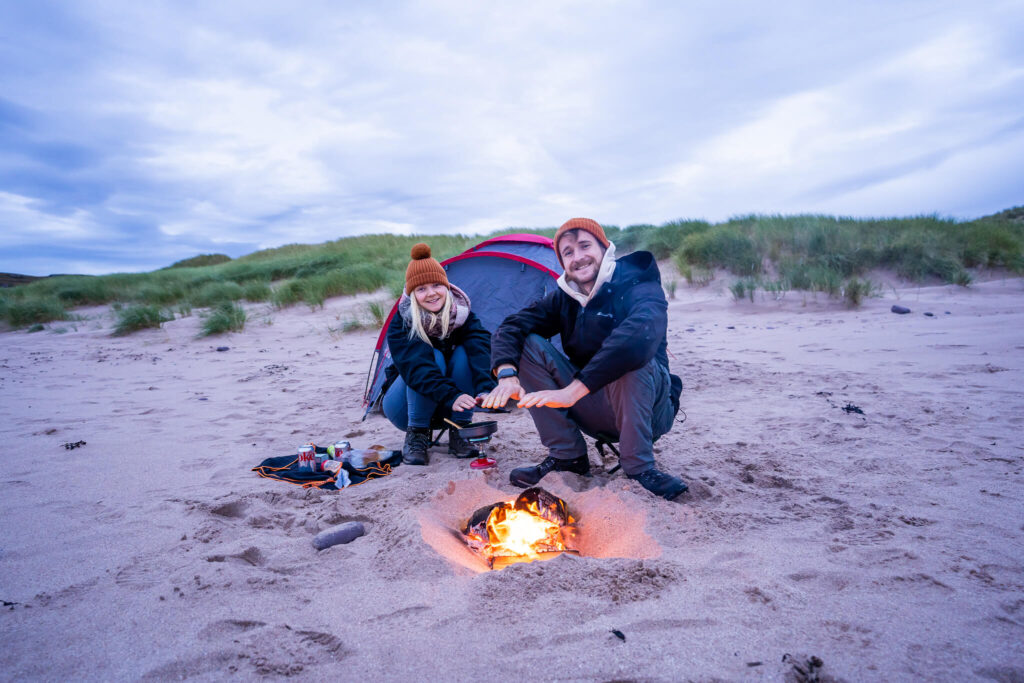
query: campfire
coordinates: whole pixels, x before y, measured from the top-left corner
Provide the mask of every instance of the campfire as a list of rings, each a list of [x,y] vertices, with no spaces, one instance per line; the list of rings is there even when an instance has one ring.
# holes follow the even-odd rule
[[[576,537],[575,521],[569,513],[566,502],[538,486],[526,490],[513,501],[496,503],[479,509],[471,517],[462,532],[468,546],[482,556],[492,569],[500,569],[510,564],[551,559],[564,552],[577,553],[572,546]]]

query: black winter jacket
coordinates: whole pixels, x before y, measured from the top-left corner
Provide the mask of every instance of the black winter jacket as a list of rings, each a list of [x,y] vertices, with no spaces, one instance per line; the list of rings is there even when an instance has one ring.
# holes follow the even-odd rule
[[[491,368],[507,363],[518,366],[526,338],[532,332],[548,339],[559,333],[562,346],[570,360],[579,370],[576,376],[592,393],[655,358],[668,369],[667,344],[667,302],[661,286],[659,270],[652,254],[640,251],[618,258],[613,276],[584,307],[560,288],[519,312],[508,316],[499,326],[492,339]],[[673,376],[672,403],[677,405],[682,382]]]
[[[408,387],[447,408],[449,412],[454,401],[463,392],[458,388],[453,379],[442,374],[435,361],[433,349],[439,349],[449,363],[455,347],[461,346],[465,348],[470,364],[475,394],[490,391],[497,384],[489,371],[490,353],[490,333],[484,328],[476,315],[470,312],[465,322],[453,331],[444,340],[431,338],[432,345],[425,344],[418,336],[409,337],[409,326],[401,315],[396,315],[389,327],[387,338],[388,345],[397,373],[401,375]],[[389,377],[389,385],[393,378]]]

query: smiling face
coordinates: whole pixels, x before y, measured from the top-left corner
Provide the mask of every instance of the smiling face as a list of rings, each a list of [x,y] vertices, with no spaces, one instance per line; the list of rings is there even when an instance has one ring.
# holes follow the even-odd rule
[[[576,282],[584,293],[589,293],[597,278],[602,260],[606,250],[596,238],[588,232],[581,230],[572,230],[562,235],[557,245],[567,280]]]
[[[448,288],[444,285],[440,283],[431,283],[416,287],[412,293],[420,307],[432,313],[438,313],[442,308],[448,294]]]

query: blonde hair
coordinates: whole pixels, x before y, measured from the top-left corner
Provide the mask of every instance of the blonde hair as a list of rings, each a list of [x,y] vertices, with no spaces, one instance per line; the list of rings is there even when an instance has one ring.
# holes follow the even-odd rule
[[[429,317],[429,328],[433,328],[440,317],[441,333],[440,338],[444,339],[448,336],[451,318],[452,296],[450,289],[446,287],[446,297],[441,309],[438,313],[432,313],[421,307],[413,291],[410,295],[410,303],[411,327],[409,331],[409,338],[418,337],[427,344],[432,344],[423,322],[424,313]]]

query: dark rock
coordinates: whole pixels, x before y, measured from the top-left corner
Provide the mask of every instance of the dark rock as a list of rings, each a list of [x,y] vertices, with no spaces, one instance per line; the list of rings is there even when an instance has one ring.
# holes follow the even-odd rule
[[[891,308],[891,312],[898,314],[908,314],[912,311],[908,308],[903,306],[897,305],[893,305]]]
[[[227,351],[231,348],[227,346],[221,346],[216,348],[217,353],[218,352],[225,352]]]
[[[933,317],[934,315],[934,313],[925,311],[927,312],[924,312],[924,315],[928,317]]]

